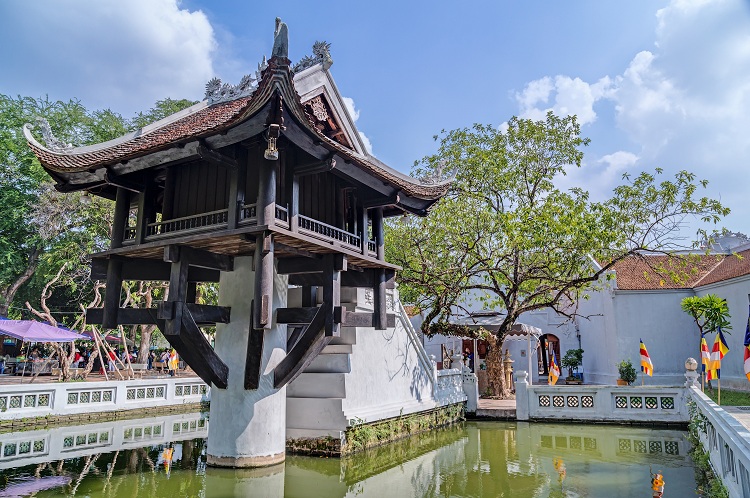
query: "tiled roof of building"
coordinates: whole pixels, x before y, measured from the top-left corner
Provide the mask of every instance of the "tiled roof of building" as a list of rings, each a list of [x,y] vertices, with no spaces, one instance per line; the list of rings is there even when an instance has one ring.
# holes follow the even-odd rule
[[[318,137],[320,142],[345,159],[377,178],[400,189],[404,194],[419,198],[433,200],[443,196],[450,186],[450,182],[435,184],[424,184],[389,167],[371,157],[362,155],[339,144],[323,134],[309,122],[296,92],[288,62],[271,59],[257,88],[251,96],[210,105],[204,102],[175,115],[175,119],[167,118],[138,132],[97,145],[56,150],[43,146],[25,129],[26,136],[30,146],[44,167],[50,172],[63,173],[90,172],[110,165],[146,155],[197,139],[211,136],[228,130],[253,116],[267,104],[277,88],[285,96],[285,103],[306,130]]]
[[[623,290],[651,290],[674,289],[690,289],[750,274],[750,249],[734,254],[697,254],[672,256],[664,255],[641,255],[628,258],[615,264],[617,288]]]

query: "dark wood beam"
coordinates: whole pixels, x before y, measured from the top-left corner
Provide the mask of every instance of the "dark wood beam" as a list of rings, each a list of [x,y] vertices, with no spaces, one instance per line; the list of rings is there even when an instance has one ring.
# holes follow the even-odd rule
[[[347,271],[341,273],[341,287],[361,287],[374,288],[378,282],[376,274],[378,269],[366,268],[361,271]],[[323,273],[308,273],[306,274],[291,274],[289,277],[289,284],[299,286],[322,286],[324,282]],[[395,271],[390,269],[385,269],[386,279],[386,288],[391,289],[395,288]],[[280,263],[285,260],[279,260]]]
[[[300,177],[315,174],[325,173],[334,169],[336,164],[336,162],[332,155],[321,161],[295,165],[294,170],[294,175]]]
[[[287,340],[287,351],[292,350],[295,345],[298,341],[300,337],[301,337],[305,327],[303,326],[298,326],[293,329],[291,334]]]
[[[113,329],[117,327],[117,311],[120,306],[120,301],[122,285],[122,262],[117,259],[108,261],[108,266],[106,280],[106,289],[104,301],[104,307],[102,324],[104,329]]]
[[[154,259],[138,258],[128,258],[113,256],[109,258],[93,258],[91,264],[91,280],[102,280],[106,278],[108,265],[110,259],[119,259],[122,263],[122,279],[125,281],[129,280],[144,281],[168,281],[170,277],[171,267],[170,263]],[[220,271],[211,269],[191,266],[188,271],[188,282],[218,282],[220,277]]]
[[[306,258],[315,259],[320,259],[322,256],[319,254],[311,252],[307,250],[301,249],[285,244],[279,242],[275,242],[275,249],[277,253],[277,257],[279,252],[292,254]],[[254,236],[253,239],[254,242]]]
[[[192,353],[196,353],[198,357],[198,362],[202,362],[202,367],[208,368],[208,375],[212,384],[222,389],[226,389],[228,380],[228,368],[215,352],[204,336],[201,332],[189,309],[185,308],[182,314],[182,332],[180,338],[190,350],[189,356],[194,357]],[[192,368],[193,364],[188,363]],[[178,350],[181,355],[185,355]]]
[[[109,170],[105,171],[105,182],[109,185],[136,193],[140,193],[144,191],[146,187],[143,183],[131,181],[118,176]]]
[[[377,325],[379,318],[376,313],[360,312],[351,312],[342,307],[339,307],[334,310],[334,321],[338,321],[342,327],[374,327]],[[319,309],[318,307],[303,307],[301,308],[281,308],[277,309],[277,323],[282,324],[288,324],[294,326],[306,325],[310,323]],[[387,314],[386,319],[386,323],[388,327],[395,327],[395,314]]]
[[[215,253],[201,249],[194,248],[189,246],[170,245],[165,247],[164,252],[164,261],[171,263],[179,261],[185,261],[191,266],[206,268],[223,271],[233,271],[234,267],[234,258],[231,256]]]
[[[189,266],[187,260],[183,259],[172,263],[169,287],[168,301],[173,303],[173,311],[171,314],[171,319],[166,320],[166,327],[164,331],[164,335],[178,335],[181,330],[182,316],[187,296],[187,275]]]
[[[291,275],[313,273],[323,273],[327,263],[325,259],[315,259],[303,257],[297,257],[295,258],[284,258],[278,260],[277,269],[278,274],[285,275]]]
[[[275,388],[279,388],[294,380],[313,360],[334,337],[325,335],[326,311],[322,306],[315,315],[312,321],[304,330],[293,348],[287,352],[286,357],[274,368],[274,384]]]
[[[398,192],[388,196],[384,196],[366,197],[362,199],[361,204],[366,208],[380,208],[392,205],[397,205],[400,201],[400,193]]]
[[[321,308],[325,308],[325,335],[329,337],[338,337],[340,334],[340,320],[336,320],[336,312],[341,305],[340,300],[341,276],[342,271],[345,271],[346,263],[345,256],[343,259],[339,258],[340,254],[327,255],[326,260],[328,264],[324,274],[323,296],[322,301]]]
[[[219,152],[209,149],[201,143],[197,147],[197,152],[200,157],[211,164],[216,166],[228,168],[233,170],[237,170],[239,166],[238,161]]]
[[[265,332],[263,329],[257,330],[251,328],[249,331],[244,376],[244,388],[247,390],[254,390],[258,388],[262,374],[262,355],[264,344],[264,336]]]
[[[376,246],[377,259],[384,262],[384,243],[383,220],[383,208],[375,208],[373,211],[372,226],[373,234]]]
[[[166,307],[163,312],[162,308],[119,308],[117,311],[117,325],[145,325],[156,324],[159,319],[170,319],[173,315],[173,302],[168,302],[161,303]],[[187,308],[191,313],[197,323],[202,324],[209,325],[217,323],[229,323],[230,319],[231,308],[211,305],[202,305],[191,303],[186,303]],[[87,323],[94,324],[100,324],[103,322],[104,308],[91,308],[86,310],[86,317]]]

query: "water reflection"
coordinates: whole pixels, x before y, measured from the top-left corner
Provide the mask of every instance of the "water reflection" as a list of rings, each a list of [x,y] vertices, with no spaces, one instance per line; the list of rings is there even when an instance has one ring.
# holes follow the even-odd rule
[[[683,432],[624,427],[487,422],[472,422],[426,434],[340,460],[290,456],[284,464],[257,470],[214,469],[205,467],[205,439],[208,423],[204,414],[178,415],[0,435],[0,456],[8,446],[8,457],[0,457],[0,497],[21,496],[80,496],[103,497],[136,496],[314,496],[337,497],[360,496],[394,497],[407,496],[592,497],[618,498],[651,496],[651,471],[663,474],[666,485],[665,497],[694,495],[693,470]]]

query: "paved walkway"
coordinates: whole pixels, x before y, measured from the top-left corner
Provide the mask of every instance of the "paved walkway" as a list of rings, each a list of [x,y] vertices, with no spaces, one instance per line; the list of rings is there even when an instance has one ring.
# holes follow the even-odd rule
[[[2,374],[0,377],[0,385],[10,385],[29,384],[31,380],[31,376],[27,376]],[[108,372],[108,379],[102,374],[91,372],[85,380],[87,382],[99,382],[109,380],[122,380],[115,372]],[[54,382],[58,382],[58,376],[44,375],[40,375],[35,378],[32,384],[40,384]],[[142,380],[150,379],[167,378],[170,376],[166,373],[162,373],[151,370],[143,373]],[[195,375],[192,370],[179,370],[176,377],[194,377]],[[141,375],[136,375],[137,380],[141,379]],[[123,377],[127,380],[127,376],[123,373]]]
[[[484,399],[480,398],[478,402],[478,406],[476,414],[477,418],[487,418],[507,420],[516,420],[516,399],[506,399],[502,400],[496,399]]]

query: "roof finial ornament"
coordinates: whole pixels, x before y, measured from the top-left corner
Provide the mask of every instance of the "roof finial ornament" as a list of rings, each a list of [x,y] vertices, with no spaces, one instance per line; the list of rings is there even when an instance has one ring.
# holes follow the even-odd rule
[[[278,16],[275,21],[274,43],[272,51],[272,57],[278,57],[288,59],[288,29],[286,24],[282,22]]]
[[[64,152],[73,148],[72,144],[64,142],[54,136],[49,123],[44,117],[36,117],[35,119],[41,130],[42,135],[48,149],[57,152]],[[26,128],[33,128],[32,125],[27,124]]]
[[[329,69],[333,62],[330,53],[331,44],[324,41],[316,41],[314,44],[312,49],[313,55],[303,57],[293,68],[293,72],[299,72],[320,63],[325,70]]]

